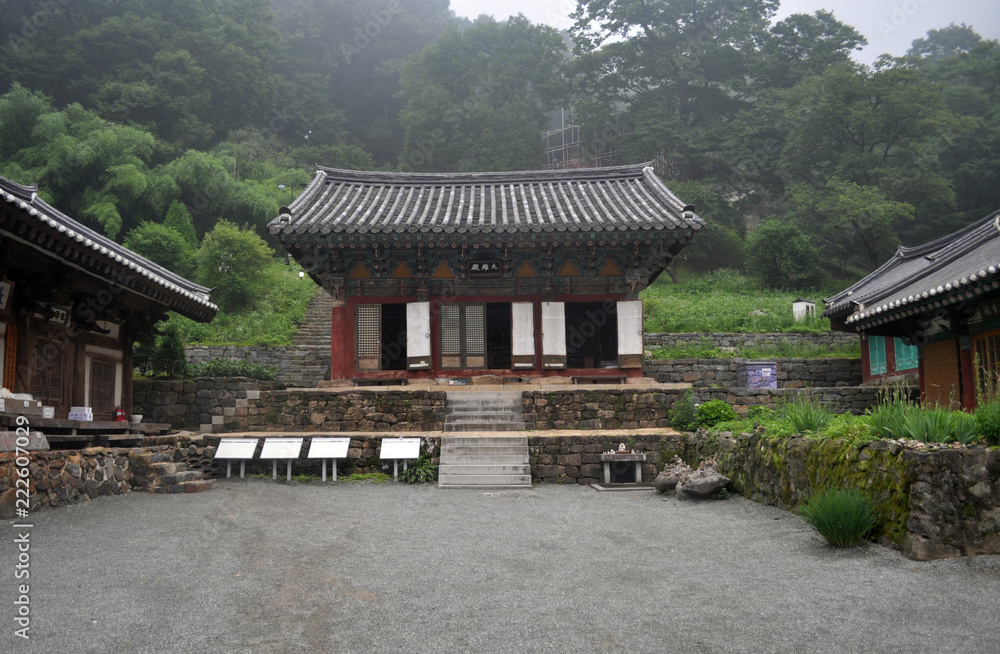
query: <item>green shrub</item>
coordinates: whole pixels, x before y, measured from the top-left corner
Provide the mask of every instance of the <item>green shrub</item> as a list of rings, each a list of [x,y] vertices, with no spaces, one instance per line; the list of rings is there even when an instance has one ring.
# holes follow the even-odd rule
[[[906,402],[900,394],[892,394],[891,396],[866,412],[866,417],[873,434],[880,438],[895,439],[904,438],[907,431],[907,418],[913,407]]]
[[[992,400],[979,404],[974,414],[977,431],[991,445],[997,446],[1000,445],[1000,398],[993,398]]]
[[[424,452],[417,459],[409,462],[406,470],[399,473],[398,477],[399,481],[406,483],[427,483],[436,481],[438,478],[438,466],[433,464],[430,455]]]
[[[719,423],[736,420],[738,417],[735,411],[727,404],[723,400],[714,399],[697,406],[696,415],[697,426],[710,428]]]
[[[829,423],[833,416],[829,411],[820,405],[818,401],[810,399],[799,399],[784,406],[783,412],[797,433],[803,434],[809,432],[820,432]]]
[[[979,439],[980,431],[976,416],[960,411],[954,411],[952,417],[951,433],[953,441],[963,445],[967,445]]]
[[[225,220],[220,220],[212,230],[207,233],[197,254],[196,280],[204,285],[215,289],[212,298],[224,312],[239,311],[253,306],[257,298],[264,290],[261,281],[261,273],[271,262],[273,251],[249,226],[240,227]]]
[[[811,526],[831,545],[838,547],[848,547],[856,545],[878,525],[878,515],[875,505],[867,495],[854,488],[842,488],[821,491],[810,496],[800,507],[800,516]]]
[[[272,381],[277,377],[275,368],[241,360],[216,358],[200,364],[189,366],[187,374],[191,377],[243,377],[265,381]]]
[[[185,376],[187,367],[184,346],[178,328],[175,324],[168,324],[165,333],[156,344],[151,356],[151,374],[175,378]]]
[[[823,436],[832,439],[844,439],[858,444],[879,439],[874,435],[866,418],[862,416],[856,416],[849,414],[835,414],[823,429]]]
[[[669,421],[671,426],[678,431],[692,431],[697,428],[698,424],[697,419],[697,409],[692,389],[687,389],[683,395],[676,399],[669,413]]]

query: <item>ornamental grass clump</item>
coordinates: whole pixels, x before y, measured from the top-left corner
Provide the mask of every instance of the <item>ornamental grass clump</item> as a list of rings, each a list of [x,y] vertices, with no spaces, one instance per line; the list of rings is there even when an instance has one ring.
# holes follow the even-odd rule
[[[831,545],[838,547],[850,547],[858,544],[878,525],[878,512],[872,500],[861,491],[855,488],[840,488],[823,490],[810,496],[800,507],[800,516],[810,525]]]
[[[833,414],[823,407],[817,401],[809,400],[800,400],[787,404],[783,409],[785,416],[790,422],[797,433],[803,434],[808,432],[815,433],[822,431],[832,420]]]

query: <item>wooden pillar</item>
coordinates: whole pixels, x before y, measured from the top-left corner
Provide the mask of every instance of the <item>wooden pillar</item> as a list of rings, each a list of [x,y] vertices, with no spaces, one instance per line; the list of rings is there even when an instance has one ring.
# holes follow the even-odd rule
[[[68,377],[70,385],[68,394],[70,406],[90,406],[89,399],[86,393],[86,351],[87,333],[82,330],[77,331],[75,337],[70,329],[66,329],[64,333],[66,340],[66,360],[72,362],[72,369]],[[110,420],[110,417],[96,418],[94,419]]]
[[[351,324],[349,312],[345,300],[334,299],[331,317],[331,354],[330,379],[349,379],[353,377],[354,367],[354,330]]]
[[[974,367],[973,354],[970,335],[959,336],[960,371],[962,388],[962,396],[960,400],[962,408],[970,411],[975,409],[976,405],[976,371]]]
[[[133,409],[133,352],[134,336],[132,327],[133,321],[127,317],[119,326],[119,337],[122,353],[122,381],[121,404],[128,416],[136,413]]]

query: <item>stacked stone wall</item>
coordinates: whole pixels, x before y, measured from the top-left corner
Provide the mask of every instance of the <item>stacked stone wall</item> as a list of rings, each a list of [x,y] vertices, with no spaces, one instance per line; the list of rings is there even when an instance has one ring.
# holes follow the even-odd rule
[[[247,420],[250,404],[260,398],[261,392],[273,389],[276,383],[237,377],[199,378],[190,381],[138,380],[133,382],[133,410],[143,414],[145,422],[167,423],[176,429],[197,429],[203,432],[238,430]]]
[[[136,489],[147,489],[152,480],[147,474],[149,468],[142,459],[142,455],[171,452],[176,448],[168,445],[138,448],[110,448],[96,447],[77,450],[35,451],[29,452],[30,504],[32,510],[45,506],[56,507],[82,502],[102,496],[120,495]],[[0,456],[0,519],[14,518],[16,501],[17,459],[25,457],[14,452],[2,452]]]
[[[689,383],[696,387],[716,387],[727,388],[739,386],[738,370],[741,363],[745,363],[748,359],[689,358],[685,359],[646,360],[644,368],[644,375],[662,383]],[[779,388],[800,388],[808,386],[860,386],[863,381],[861,360],[836,358],[808,359],[778,357],[766,359],[777,365],[777,380]]]
[[[642,476],[644,481],[651,481],[655,476],[674,456],[683,454],[685,437],[681,435],[634,435],[617,437],[596,435],[554,436],[530,436],[528,440],[532,478],[536,482],[567,484],[586,484],[603,482],[603,465],[600,459],[600,453],[618,449],[620,443],[625,443],[627,449],[646,453],[647,459],[642,465]]]
[[[680,389],[628,390],[595,390],[523,391],[522,397],[525,425],[530,430],[573,429],[628,429],[669,427],[669,413],[674,403],[685,391]],[[693,389],[697,403],[718,399],[730,404],[739,415],[746,415],[750,407],[761,406],[773,409],[802,398],[817,402],[837,413],[862,413],[878,401],[877,388],[857,387],[829,387],[823,388],[778,389],[755,389],[739,388],[721,389],[701,388]]]
[[[444,429],[446,395],[445,391],[407,391],[378,389],[343,392],[332,392],[320,390],[291,390],[263,392],[249,408],[246,416],[238,415],[235,422],[226,424],[221,431],[322,431],[326,432],[357,431],[395,432],[414,431],[440,431]]]
[[[731,479],[735,490],[749,499],[793,511],[806,497],[820,489],[850,486],[863,490],[878,503],[882,521],[879,536],[885,544],[901,548],[906,557],[923,560],[980,554],[1000,554],[1000,450],[979,447],[959,448],[932,446],[907,447],[892,441],[879,440],[859,445],[842,440],[820,440],[799,438],[771,439],[758,435],[720,437],[701,434],[688,437],[686,458],[692,463],[708,458],[716,458],[721,472]]]

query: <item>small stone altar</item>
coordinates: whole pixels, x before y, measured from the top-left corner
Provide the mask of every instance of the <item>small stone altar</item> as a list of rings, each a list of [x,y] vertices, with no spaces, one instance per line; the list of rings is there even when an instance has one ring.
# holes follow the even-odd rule
[[[618,483],[642,483],[642,465],[646,460],[646,453],[626,451],[623,442],[616,451],[601,453],[600,458],[603,464],[603,476],[605,484]],[[635,471],[630,475],[623,470],[623,466],[619,465],[615,466],[613,479],[612,463],[623,464],[633,463]],[[626,475],[633,477],[630,479],[620,479]]]

